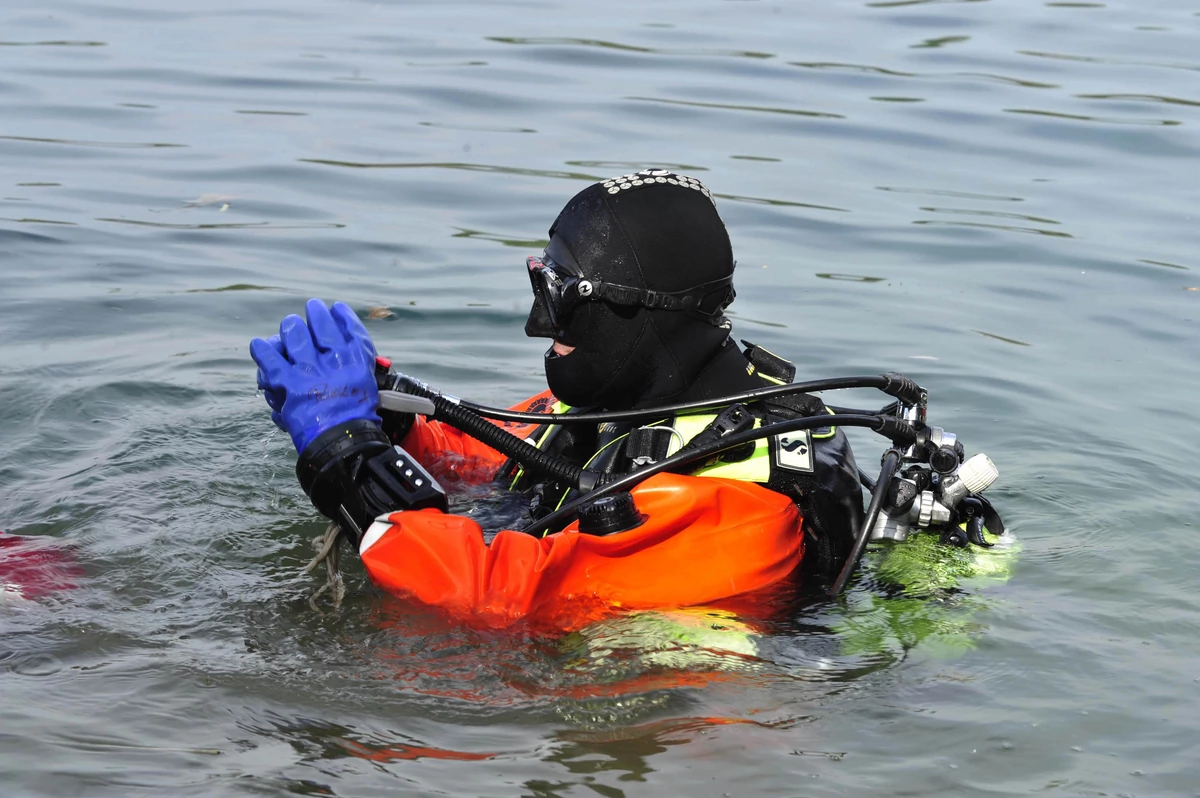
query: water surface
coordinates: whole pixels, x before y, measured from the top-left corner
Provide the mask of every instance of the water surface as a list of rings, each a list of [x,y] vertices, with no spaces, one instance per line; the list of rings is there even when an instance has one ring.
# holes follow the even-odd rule
[[[0,763],[7,795],[428,795],[1195,795],[1200,788],[1194,510],[1200,237],[1196,227],[1200,110],[1197,8],[1191,3],[930,2],[392,3],[221,0],[191,7],[141,1],[14,3],[0,11],[0,528],[70,550],[85,574],[77,588],[31,604],[0,605]],[[715,193],[738,257],[735,333],[796,360],[803,378],[903,370],[931,390],[931,417],[998,462],[1003,478],[991,492],[1022,549],[1010,575],[917,602],[893,603],[868,568],[842,601],[811,606],[755,642],[756,658],[696,650],[671,658],[613,628],[565,643],[522,632],[474,633],[374,593],[354,565],[346,606],[317,615],[306,602],[317,582],[298,574],[322,525],[293,479],[294,454],[256,394],[246,344],[314,296],[350,302],[398,366],[445,390],[500,405],[541,390],[541,343],[521,336],[529,289],[521,270],[565,200],[591,182],[650,164],[696,175]],[[874,464],[879,440],[854,437],[860,463]],[[487,497],[459,495],[460,507],[482,513]]]

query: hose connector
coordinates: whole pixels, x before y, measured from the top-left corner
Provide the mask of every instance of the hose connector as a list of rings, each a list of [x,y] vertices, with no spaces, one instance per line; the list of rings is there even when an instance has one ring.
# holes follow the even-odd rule
[[[880,389],[885,393],[896,398],[909,405],[923,408],[927,405],[928,397],[927,391],[909,378],[897,372],[889,372],[882,375],[887,383]]]
[[[906,448],[916,442],[919,433],[910,422],[901,418],[889,416],[879,418],[879,424],[872,428],[878,433],[890,439],[897,447]]]

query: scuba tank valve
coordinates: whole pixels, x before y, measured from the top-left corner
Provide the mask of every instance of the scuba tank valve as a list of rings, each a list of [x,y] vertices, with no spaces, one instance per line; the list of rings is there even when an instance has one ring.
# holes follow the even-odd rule
[[[998,470],[987,454],[979,453],[964,461],[955,473],[941,480],[940,487],[942,504],[953,509],[965,496],[980,494],[998,478]]]
[[[911,464],[901,473],[893,477],[884,505],[871,530],[871,540],[905,541],[913,529],[953,527],[969,519],[982,518],[982,513],[976,505],[959,513],[959,506],[965,499],[977,497],[998,478],[998,470],[987,454],[979,453],[950,469],[950,458],[957,460],[963,447],[955,435],[930,426],[910,450],[906,458]],[[947,541],[956,545],[982,541],[981,523],[967,536],[950,535]]]

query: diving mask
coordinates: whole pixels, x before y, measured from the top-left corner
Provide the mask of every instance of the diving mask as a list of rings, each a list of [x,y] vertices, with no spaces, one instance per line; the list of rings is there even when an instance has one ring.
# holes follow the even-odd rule
[[[531,255],[525,262],[535,299],[535,314],[541,317],[537,335],[562,340],[572,312],[582,302],[600,299],[615,305],[682,311],[716,325],[721,323],[723,310],[734,298],[732,275],[676,292],[662,292],[605,282],[597,278],[585,277],[577,265],[559,263],[547,253],[540,257]],[[527,334],[535,335],[527,325]]]

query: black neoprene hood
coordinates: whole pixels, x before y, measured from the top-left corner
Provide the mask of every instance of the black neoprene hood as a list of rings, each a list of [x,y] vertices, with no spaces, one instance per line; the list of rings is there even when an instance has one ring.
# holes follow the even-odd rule
[[[550,228],[549,256],[568,254],[587,277],[653,291],[677,292],[732,276],[734,265],[731,243],[708,190],[697,180],[662,170],[648,170],[591,185],[570,200]],[[728,340],[729,323],[718,315],[716,324],[683,312],[614,305],[599,300],[579,304],[566,324],[567,336],[576,349],[563,357],[548,349],[545,363],[548,385],[560,400],[572,406],[622,408],[655,402],[681,394]],[[535,305],[527,325],[527,335],[550,337],[536,321],[540,309]],[[729,298],[722,295],[714,298],[717,303]]]

